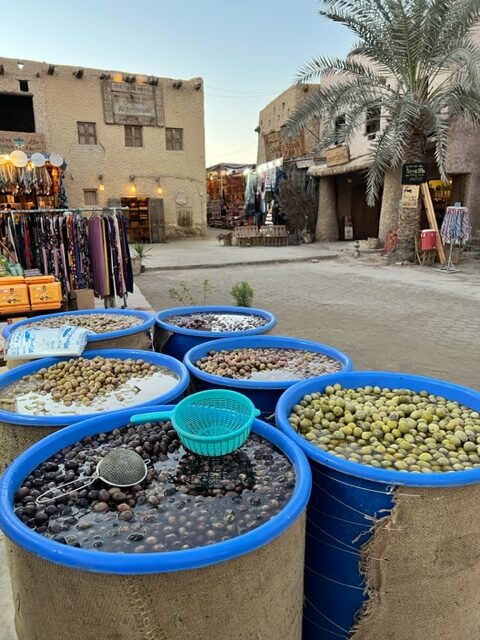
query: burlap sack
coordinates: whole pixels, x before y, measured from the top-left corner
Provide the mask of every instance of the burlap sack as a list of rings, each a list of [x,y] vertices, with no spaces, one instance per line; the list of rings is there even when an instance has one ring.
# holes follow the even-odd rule
[[[301,516],[283,535],[264,547],[247,555],[204,569],[146,576],[121,576],[88,573],[64,568],[34,556],[7,541],[18,640],[149,640],[301,640],[305,517]]]
[[[352,640],[479,640],[480,634],[480,485],[472,485],[450,489],[421,489],[414,487],[399,487],[394,492],[395,506],[391,513],[376,524],[373,536],[362,550],[363,571],[370,596],[356,629],[351,636]]]
[[[25,450],[43,438],[63,427],[33,427],[13,424],[4,422],[0,422],[0,475],[4,471],[9,464]]]
[[[86,351],[102,349],[126,349],[147,350],[147,351],[152,349],[152,340],[150,331],[144,331],[122,337],[92,342],[87,343]]]
[[[162,328],[155,324],[153,334],[153,347],[156,352],[162,353],[165,346],[168,341],[174,334],[174,333],[166,330]]]

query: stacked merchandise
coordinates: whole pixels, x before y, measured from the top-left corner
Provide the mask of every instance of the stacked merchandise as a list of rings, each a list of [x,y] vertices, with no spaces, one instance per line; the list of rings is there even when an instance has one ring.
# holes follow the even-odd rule
[[[148,206],[149,198],[122,198],[122,206],[128,207],[128,213],[129,225],[128,232],[129,242],[133,243],[138,242],[150,242],[150,228]]]
[[[0,278],[0,314],[14,314],[35,311],[41,311],[56,310],[60,309],[62,302],[62,293],[61,284],[50,275],[45,276],[33,276],[29,277],[17,276],[9,276]]]

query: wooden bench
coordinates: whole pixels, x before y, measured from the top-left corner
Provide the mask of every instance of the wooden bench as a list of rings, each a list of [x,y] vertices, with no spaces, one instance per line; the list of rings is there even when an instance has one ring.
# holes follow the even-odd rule
[[[288,246],[288,233],[285,225],[265,225],[261,227],[260,231],[263,241],[264,246]]]
[[[256,226],[242,226],[235,228],[234,232],[237,246],[260,246],[262,243],[262,237]]]

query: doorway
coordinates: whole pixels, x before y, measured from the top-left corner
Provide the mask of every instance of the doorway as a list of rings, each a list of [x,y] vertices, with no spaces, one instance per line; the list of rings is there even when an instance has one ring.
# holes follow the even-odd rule
[[[129,243],[150,243],[150,229],[148,209],[149,198],[127,197],[121,199],[121,207],[128,207],[128,210],[124,212],[129,221],[127,234]]]
[[[127,233],[129,243],[157,243],[166,241],[165,219],[163,199],[155,198],[129,197],[125,197],[121,199],[121,206],[129,208],[125,213],[129,221]]]
[[[353,184],[352,193],[352,208],[353,232],[355,240],[365,240],[369,238],[378,238],[381,203],[381,195],[377,200],[376,204],[372,207],[367,204],[366,197],[366,185],[363,180],[360,184]]]

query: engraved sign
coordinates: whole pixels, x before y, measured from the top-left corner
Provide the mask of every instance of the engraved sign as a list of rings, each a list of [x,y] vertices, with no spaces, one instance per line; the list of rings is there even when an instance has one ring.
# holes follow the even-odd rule
[[[21,150],[27,154],[31,154],[36,152],[45,153],[46,149],[45,138],[43,134],[39,133],[12,132],[8,131],[0,131],[0,153],[4,154],[9,153],[17,149]]]
[[[282,157],[286,159],[292,159],[305,155],[305,141],[303,132],[297,137],[289,139],[284,138],[281,132],[277,131],[273,131],[267,134],[264,134],[265,156],[266,163],[268,162]]]
[[[348,163],[350,160],[350,154],[349,147],[345,145],[341,145],[333,148],[326,151],[326,155],[327,167],[331,167],[340,165]]]
[[[129,83],[110,81],[104,81],[102,87],[105,123],[110,124],[116,124],[146,126],[164,126],[163,97],[161,86],[140,85]]]

